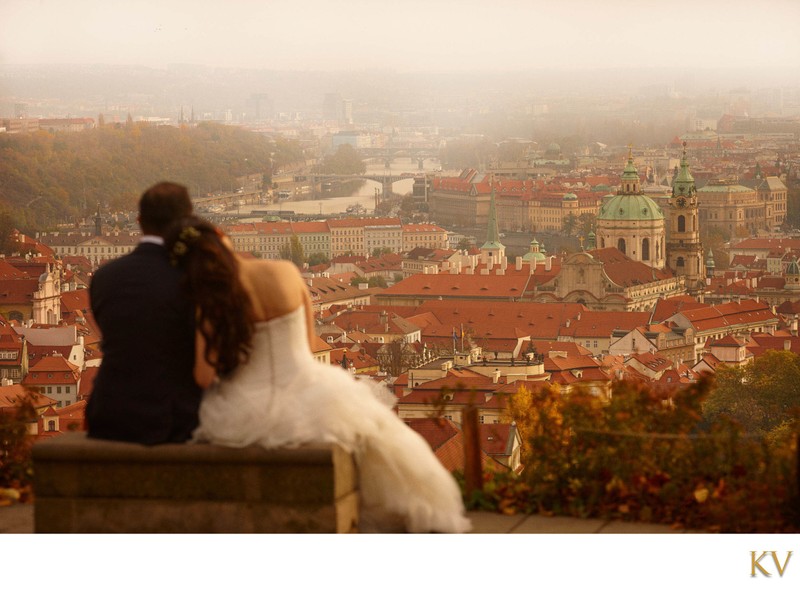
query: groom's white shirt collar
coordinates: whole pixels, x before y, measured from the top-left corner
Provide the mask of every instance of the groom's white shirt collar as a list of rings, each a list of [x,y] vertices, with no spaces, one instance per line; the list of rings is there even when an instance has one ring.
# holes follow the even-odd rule
[[[149,243],[156,244],[162,246],[164,245],[164,238],[159,236],[153,235],[142,235],[139,239],[139,243]]]

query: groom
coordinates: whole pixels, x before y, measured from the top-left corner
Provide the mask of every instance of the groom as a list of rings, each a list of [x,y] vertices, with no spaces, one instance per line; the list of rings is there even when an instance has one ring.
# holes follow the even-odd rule
[[[192,214],[192,206],[187,189],[179,184],[162,182],[148,189],[140,199],[138,220],[142,233],[138,247],[129,254],[104,265],[95,273],[90,286],[91,308],[101,331],[103,358],[86,410],[87,429],[89,437],[149,444],[187,441],[197,425],[201,390],[194,380],[195,330],[193,307],[181,295],[179,270],[171,265],[164,246],[164,235],[172,223]]]

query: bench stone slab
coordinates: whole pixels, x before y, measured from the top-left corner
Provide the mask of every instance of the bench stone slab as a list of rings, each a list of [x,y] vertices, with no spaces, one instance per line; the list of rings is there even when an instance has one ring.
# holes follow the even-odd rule
[[[358,525],[358,491],[356,467],[352,456],[337,445],[316,444],[290,449],[265,450],[259,447],[231,448],[206,444],[169,444],[152,446],[92,439],[81,433],[69,433],[35,444],[33,451],[36,502],[34,519],[35,531],[53,533],[255,533],[355,532]]]

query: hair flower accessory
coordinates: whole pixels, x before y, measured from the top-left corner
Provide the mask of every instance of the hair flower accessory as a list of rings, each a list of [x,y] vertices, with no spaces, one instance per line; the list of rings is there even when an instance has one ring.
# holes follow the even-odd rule
[[[178,238],[173,245],[170,252],[170,261],[173,266],[177,266],[182,258],[187,254],[191,245],[201,237],[201,233],[196,227],[188,226],[180,231]]]
[[[188,226],[181,231],[179,236],[181,240],[190,242],[195,240],[201,236],[199,230],[192,226]]]

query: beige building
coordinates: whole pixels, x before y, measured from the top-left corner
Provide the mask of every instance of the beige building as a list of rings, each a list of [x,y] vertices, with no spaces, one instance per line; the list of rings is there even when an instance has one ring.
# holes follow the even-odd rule
[[[785,221],[787,214],[787,206],[788,188],[778,177],[772,176],[768,176],[757,184],[755,187],[759,201],[764,204],[765,212],[765,219],[764,223],[767,229],[776,230],[780,228]]]
[[[329,227],[325,221],[314,221],[312,222],[295,222],[291,223],[291,227],[293,234],[297,235],[306,257],[316,253],[324,254],[326,257],[330,257],[331,249],[331,236]]]
[[[767,222],[766,209],[763,201],[759,199],[757,191],[753,189],[740,184],[734,180],[718,179],[710,182],[705,186],[697,190],[699,205],[700,226],[702,230],[718,229],[726,233],[732,238],[756,235],[759,230],[771,229]]]
[[[684,294],[685,290],[683,280],[664,270],[659,270],[632,260],[615,248],[606,248],[571,254],[564,259],[557,275],[536,286],[535,293],[530,297],[533,301],[546,303],[555,302],[566,302],[583,304],[589,309],[603,311],[649,311],[660,298]]]
[[[439,226],[428,223],[421,224],[409,224],[403,225],[402,230],[403,243],[402,250],[403,253],[408,252],[416,248],[427,248],[433,250],[441,250],[448,249],[448,235],[447,230]]]
[[[137,245],[141,234],[137,231],[130,232],[120,231],[116,231],[104,234],[51,232],[37,235],[37,240],[51,248],[57,256],[82,256],[88,259],[95,267],[104,262],[118,258],[133,251]]]
[[[572,192],[561,195],[542,190],[533,180],[519,180],[498,178],[493,181],[490,175],[478,173],[474,170],[465,170],[458,178],[434,178],[429,199],[432,218],[444,226],[485,227],[489,222],[489,209],[492,194],[494,190],[497,225],[500,231],[524,232],[547,231],[557,232],[562,230],[565,219],[571,216],[579,217],[583,214],[597,214],[601,201],[600,195],[586,194],[580,197]]]

